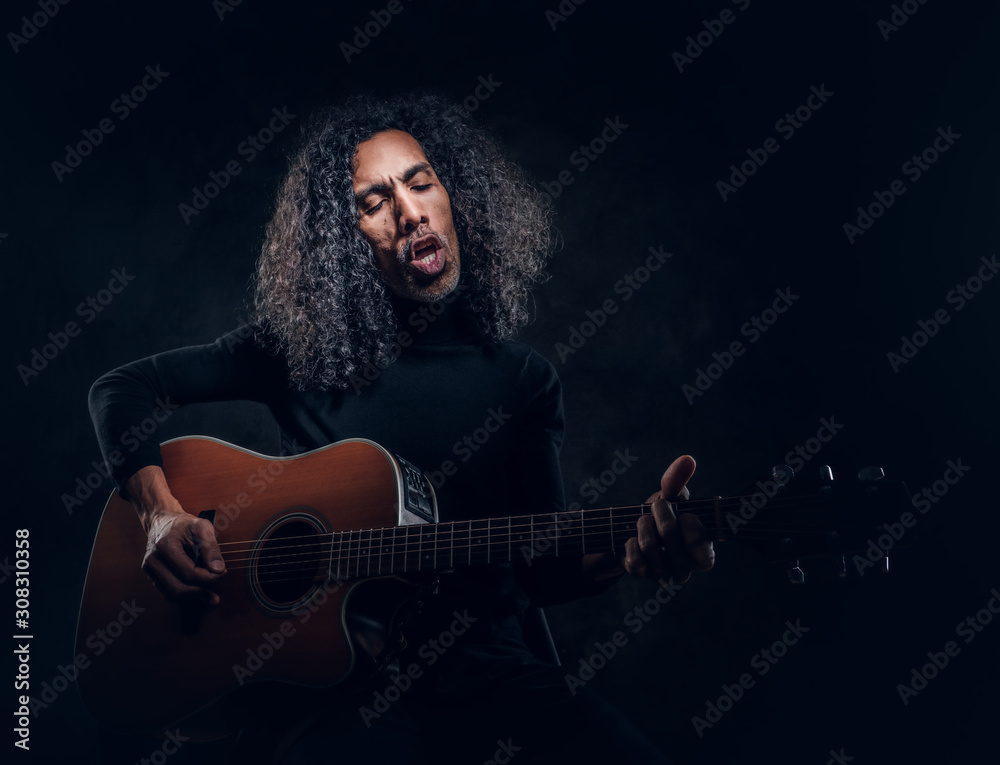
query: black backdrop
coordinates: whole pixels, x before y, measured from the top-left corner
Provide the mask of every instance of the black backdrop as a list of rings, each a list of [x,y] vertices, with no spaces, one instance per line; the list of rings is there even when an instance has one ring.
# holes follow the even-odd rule
[[[4,613],[14,611],[14,528],[31,530],[31,693],[40,695],[68,661],[89,549],[110,481],[78,501],[100,458],[86,408],[87,387],[107,368],[161,350],[211,339],[236,326],[290,140],[311,109],[347,94],[433,89],[461,101],[507,144],[532,177],[553,194],[564,245],[551,262],[552,279],[536,291],[535,320],[521,336],[555,363],[564,382],[568,425],[564,464],[567,497],[590,504],[584,484],[611,468],[617,449],[638,458],[622,476],[605,472],[601,504],[644,500],[671,458],[686,452],[699,458],[694,494],[731,494],[758,480],[829,420],[843,426],[804,469],[830,463],[839,479],[874,464],[915,492],[944,478],[950,460],[970,468],[917,522],[885,578],[848,563],[849,581],[830,584],[814,574],[799,588],[737,544],[719,545],[716,571],[696,577],[599,671],[591,684],[628,713],[676,762],[827,762],[835,751],[860,763],[880,760],[958,762],[994,754],[999,629],[986,607],[1000,578],[993,560],[995,515],[986,485],[996,457],[988,431],[996,414],[998,283],[983,281],[997,242],[997,10],[972,2],[768,3],[752,0],[665,4],[445,2],[343,3],[86,4],[16,1],[3,8],[3,179],[0,250],[8,275],[8,445],[4,482],[15,518],[0,547]],[[550,609],[549,616],[568,673],[624,625],[625,614],[655,594],[656,584],[627,581],[600,598]],[[71,687],[32,716],[31,758],[99,762],[98,734]],[[150,438],[202,432],[269,452],[275,447],[275,429],[262,408],[236,403],[177,411]],[[898,687],[951,639],[961,650],[905,705]],[[810,631],[764,676],[752,658],[798,619]],[[692,724],[745,672],[756,681],[710,729]],[[239,172],[196,216],[179,210],[233,159]],[[617,283],[644,265],[651,246],[673,254],[629,299]],[[240,143],[267,126],[274,109],[296,115],[272,142],[253,153]],[[607,120],[628,126],[584,163],[577,149],[599,137]],[[768,141],[773,153],[743,181],[733,173]],[[735,341],[745,349],[727,369],[708,366]],[[609,298],[617,309],[600,328],[583,324]],[[783,314],[766,314],[778,290],[798,296]],[[905,191],[885,210],[871,205],[898,180]],[[773,322],[758,338],[741,328],[754,317]],[[982,632],[955,633],[958,623],[979,613]],[[119,294],[104,292],[117,271],[131,278]],[[68,156],[101,123],[114,129]],[[590,335],[572,354],[564,352],[575,330]],[[146,79],[141,103],[118,100]],[[913,336],[941,308],[936,333]],[[904,336],[922,346],[901,364]],[[72,320],[80,333],[53,344]],[[8,676],[6,710],[17,708]],[[377,36],[354,39],[365,24]]]

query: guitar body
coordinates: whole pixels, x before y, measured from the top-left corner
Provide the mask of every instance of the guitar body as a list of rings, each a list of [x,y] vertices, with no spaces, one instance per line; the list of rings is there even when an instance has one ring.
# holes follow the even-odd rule
[[[147,539],[132,506],[115,492],[106,506],[95,541],[81,606],[75,651],[90,658],[90,665],[80,671],[78,683],[86,707],[103,725],[123,733],[154,733],[209,707],[235,689],[275,679],[304,688],[323,688],[343,683],[354,667],[358,652],[348,628],[347,606],[360,582],[331,582],[330,532],[352,529],[374,529],[424,521],[405,510],[405,469],[390,453],[368,440],[348,440],[296,457],[270,458],[208,438],[192,437],[167,442],[162,446],[163,467],[171,489],[185,510],[194,515],[214,511],[214,525],[228,569],[215,588],[222,601],[217,607],[166,601],[140,568]],[[222,716],[212,714],[200,723],[203,739],[229,728]],[[294,539],[299,547],[289,556],[281,540]]]

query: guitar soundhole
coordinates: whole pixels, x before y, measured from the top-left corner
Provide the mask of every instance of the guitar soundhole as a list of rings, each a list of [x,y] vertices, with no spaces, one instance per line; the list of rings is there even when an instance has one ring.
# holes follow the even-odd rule
[[[273,522],[263,533],[253,555],[251,585],[257,597],[268,610],[282,612],[294,611],[308,601],[327,573],[330,547],[329,536],[318,518],[296,512]]]

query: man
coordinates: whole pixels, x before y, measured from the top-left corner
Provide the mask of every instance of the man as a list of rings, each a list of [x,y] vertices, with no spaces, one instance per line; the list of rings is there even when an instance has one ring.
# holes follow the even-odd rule
[[[552,243],[548,209],[520,172],[484,134],[467,124],[457,109],[431,96],[378,103],[360,98],[316,117],[284,183],[263,249],[257,280],[252,341],[239,331],[210,344],[163,353],[117,369],[94,383],[90,406],[105,454],[114,449],[114,436],[150,410],[157,395],[177,404],[243,398],[267,403],[286,437],[310,450],[347,437],[368,437],[435,476],[441,521],[563,511],[563,493],[558,461],[563,429],[561,390],[553,366],[528,347],[508,340],[527,319],[525,302]],[[685,582],[692,571],[710,569],[715,553],[693,516],[675,517],[668,501],[685,495],[695,461],[683,456],[668,468],[633,536],[618,553],[531,560],[520,566],[479,566],[446,575],[408,642],[414,649],[460,612],[469,616],[454,646],[431,662],[423,657],[426,674],[389,712],[376,716],[360,714],[365,694],[319,715],[282,745],[283,762],[481,762],[490,759],[500,742],[521,762],[544,762],[556,754],[635,757],[654,762],[659,754],[623,718],[592,695],[569,690],[559,672],[537,660],[523,643],[522,622],[526,607],[598,592],[624,574]],[[118,486],[135,507],[149,538],[142,567],[165,596],[220,602],[211,585],[227,571],[211,523],[186,513],[171,493],[159,464],[158,446],[146,444],[115,469]]]

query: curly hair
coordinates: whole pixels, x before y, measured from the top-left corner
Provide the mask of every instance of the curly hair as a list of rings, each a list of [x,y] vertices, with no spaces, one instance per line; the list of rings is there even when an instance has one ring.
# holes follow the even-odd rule
[[[482,130],[470,124],[462,108],[429,94],[379,101],[357,96],[341,105],[325,109],[313,117],[277,197],[276,210],[267,230],[257,270],[253,307],[258,339],[286,355],[293,388],[345,388],[372,363],[384,367],[398,351],[396,317],[370,245],[359,229],[359,216],[352,185],[352,164],[359,144],[386,129],[399,129],[415,137],[449,195],[462,263],[462,293],[478,335],[490,340],[506,340],[528,321],[529,288],[544,277],[544,263],[554,244],[550,207],[521,171]]]

